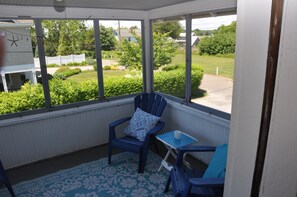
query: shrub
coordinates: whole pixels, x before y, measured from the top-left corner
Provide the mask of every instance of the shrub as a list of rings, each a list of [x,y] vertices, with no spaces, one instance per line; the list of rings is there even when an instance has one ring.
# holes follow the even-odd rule
[[[180,98],[184,98],[185,88],[186,75],[185,74],[185,69],[179,69],[175,70],[172,70],[164,72],[156,72],[154,76],[154,87],[155,91],[156,91],[168,94],[173,95]],[[191,93],[192,95],[195,94],[199,87],[203,76],[203,70],[202,66],[194,65],[192,71],[192,75],[191,88],[192,86]]]
[[[69,66],[80,66],[80,63],[76,62],[70,62],[65,65]]]
[[[110,77],[106,79],[105,78],[104,88],[105,96],[107,97],[124,95],[138,93],[138,92],[142,92],[142,78],[138,77]]]
[[[86,61],[83,61],[79,63],[80,66],[84,66],[88,65]]]
[[[51,64],[47,64],[47,66],[48,68],[53,67],[61,67],[57,64],[53,63]]]
[[[62,80],[54,77],[53,79],[49,81],[51,101],[51,105],[53,106],[84,101],[95,100],[98,96],[98,85],[96,80],[91,80],[80,82],[72,80]],[[42,84],[32,85],[28,83],[22,86],[21,90],[7,93],[5,92],[0,92],[0,114],[4,114],[36,109],[44,108],[45,104],[43,89]],[[155,90],[182,98],[184,98],[185,80],[185,69],[179,69],[163,72],[159,72],[155,71]],[[131,94],[142,92],[143,84],[141,75],[136,75],[129,77],[110,77],[105,79],[104,88],[106,98],[107,97]],[[192,93],[193,95],[200,85],[203,73],[202,67],[194,64],[192,72]],[[70,70],[66,68],[60,68],[64,72]]]
[[[94,80],[90,80],[81,82],[77,82],[72,80],[67,80],[63,81],[59,79],[54,79],[52,80],[51,80],[49,86],[50,84],[51,105],[54,106],[71,103],[85,101],[91,100],[95,100],[97,98],[98,94],[98,86],[96,81]]]
[[[43,91],[43,88],[41,84],[31,85],[27,83],[22,86],[21,90],[7,93],[5,92],[1,92],[0,95],[0,114],[4,114],[23,111],[28,110],[43,108],[45,107],[45,103]]]
[[[78,74],[82,71],[81,70],[80,68],[71,69],[67,67],[63,67],[61,68],[60,68],[55,72],[53,76],[56,78],[63,79],[63,80],[67,78],[68,77]]]
[[[120,70],[120,68],[118,66],[114,65],[109,65],[111,66],[111,70]]]
[[[182,65],[176,64],[174,65],[168,65],[162,68],[162,71],[170,71],[179,69],[181,66]]]
[[[223,54],[227,54],[234,53],[235,51],[235,34],[233,33],[227,33],[223,34],[220,34],[210,37],[205,38],[200,41],[199,46],[199,50],[200,55],[205,54],[212,55]]]
[[[111,70],[111,66],[107,66],[109,65],[105,66],[104,65],[103,70]],[[96,68],[97,68],[97,67],[96,66]]]

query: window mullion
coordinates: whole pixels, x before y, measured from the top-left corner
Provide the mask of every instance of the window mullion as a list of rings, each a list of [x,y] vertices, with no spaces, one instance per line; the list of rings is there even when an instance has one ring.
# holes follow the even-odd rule
[[[143,92],[147,92],[147,86],[146,81],[147,77],[146,74],[147,76],[147,71],[148,69],[146,63],[146,48],[145,50],[146,44],[145,39],[145,33],[144,22],[142,19],[141,24],[141,29],[142,45],[142,67],[143,83]]]
[[[94,20],[94,28],[95,40],[95,44],[96,62],[97,68],[98,86],[98,94],[99,100],[103,100],[104,98],[104,87],[103,76],[102,63],[101,46],[100,35],[100,31],[99,20]]]
[[[40,65],[42,79],[42,83],[44,92],[45,104],[45,108],[50,109],[51,107],[50,91],[49,86],[47,71],[46,65],[45,52],[43,42],[44,44],[43,36],[43,32],[42,28],[41,21],[40,19],[35,19],[34,21],[35,23],[37,40],[38,50]]]
[[[190,15],[186,15],[186,73],[185,96],[185,100],[187,104],[191,101],[191,73],[192,67],[191,69],[192,57],[191,43],[192,31],[192,16]]]

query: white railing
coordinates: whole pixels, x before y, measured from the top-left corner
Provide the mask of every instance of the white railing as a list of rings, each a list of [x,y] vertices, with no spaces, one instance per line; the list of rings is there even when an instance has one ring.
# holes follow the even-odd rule
[[[72,62],[77,62],[79,63],[85,61],[85,54],[76,55],[70,54],[72,55],[64,56],[57,56],[51,57],[45,56],[47,66],[49,64],[56,64],[61,66],[62,64],[66,64]],[[40,67],[40,65],[39,58],[34,58],[34,61],[35,67]]]

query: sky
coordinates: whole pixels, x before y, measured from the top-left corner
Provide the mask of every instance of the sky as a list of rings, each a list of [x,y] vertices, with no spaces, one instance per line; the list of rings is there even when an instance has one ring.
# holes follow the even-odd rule
[[[222,16],[212,17],[197,19],[193,19],[192,22],[192,28],[193,30],[199,28],[197,29],[204,30],[210,30],[217,29],[219,26],[224,25],[228,25],[232,23],[234,21],[236,21],[237,16],[235,15],[229,15],[227,16]],[[120,21],[120,26],[122,27],[126,27],[137,26],[139,29],[141,25],[141,22],[139,21]],[[100,24],[104,25],[106,27],[112,27],[115,29],[119,28],[118,27],[118,21],[112,20],[108,20],[104,21],[100,20]],[[185,26],[185,21],[180,21],[180,22],[184,28]]]

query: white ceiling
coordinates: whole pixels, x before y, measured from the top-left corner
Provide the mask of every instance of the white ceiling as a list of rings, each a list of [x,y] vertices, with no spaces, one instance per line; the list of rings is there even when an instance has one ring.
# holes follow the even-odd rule
[[[188,2],[194,0],[64,0],[61,2],[56,2],[56,0],[0,0],[0,5],[8,5],[31,6],[54,6],[54,4],[63,5],[66,7],[72,7],[91,8],[95,8],[116,9],[120,9],[141,10],[149,10],[157,8],[163,7],[180,3]]]

